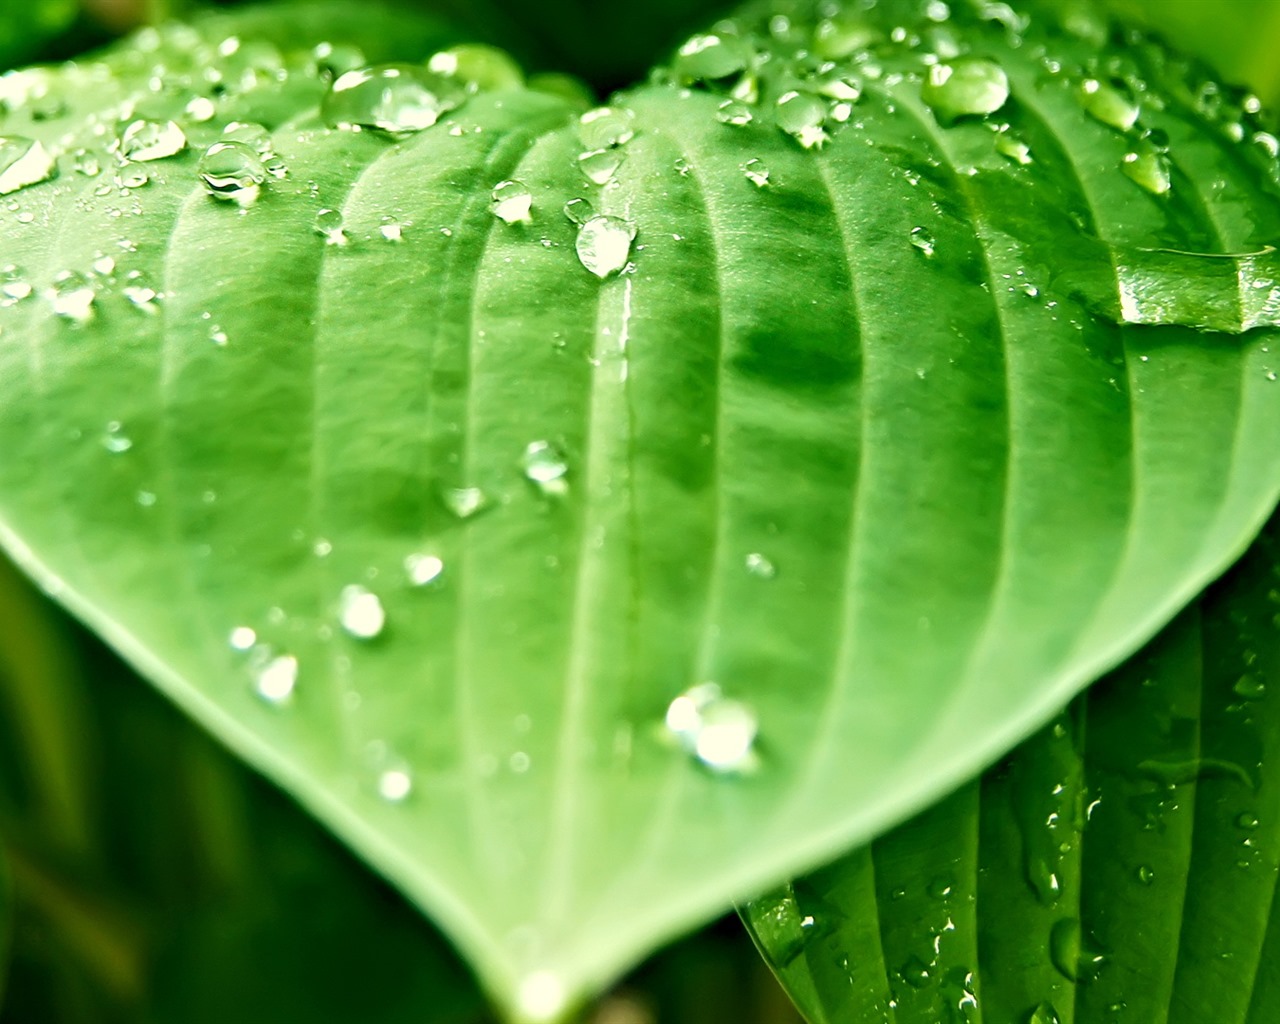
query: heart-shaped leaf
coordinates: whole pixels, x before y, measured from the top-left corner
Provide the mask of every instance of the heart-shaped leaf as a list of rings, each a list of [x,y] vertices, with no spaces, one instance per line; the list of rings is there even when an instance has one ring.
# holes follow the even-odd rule
[[[941,20],[938,6],[892,2],[868,12],[770,8],[683,46],[672,70],[580,123],[571,102],[520,87],[496,54],[464,49],[422,65],[346,72],[354,56],[338,45],[299,57],[239,36],[225,45],[182,31],[150,36],[102,63],[6,78],[6,133],[40,140],[62,175],[15,191],[0,227],[9,272],[0,324],[0,536],[25,567],[226,743],[285,787],[441,923],[517,1017],[547,1019],[678,931],[903,819],[998,756],[1153,633],[1246,546],[1280,491],[1280,385],[1276,384],[1275,161],[1252,125],[1196,105],[1205,88],[1155,46],[1118,50],[1028,24],[1002,6]],[[30,117],[30,98],[55,92],[63,115]],[[33,149],[10,182],[53,171]],[[341,75],[318,115],[325,75]]]
[[[1055,723],[974,784],[869,847],[750,905],[743,915],[809,1021],[854,1024],[989,1020],[1057,1024],[1109,1024],[1115,1020],[1262,1024],[1280,1015],[1280,985],[1274,893],[1280,874],[1280,719],[1273,704],[1280,681],[1280,520],[1274,521],[1240,566],[1172,624],[1149,648],[1079,700]]]

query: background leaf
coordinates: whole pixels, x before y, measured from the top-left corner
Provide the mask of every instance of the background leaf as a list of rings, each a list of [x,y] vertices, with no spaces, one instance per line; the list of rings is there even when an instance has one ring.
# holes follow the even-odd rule
[[[517,90],[478,95],[436,127],[402,140],[323,129],[312,113],[322,88],[311,60],[172,32],[96,66],[11,78],[14,94],[61,93],[66,111],[53,119],[18,101],[3,127],[66,151],[62,178],[18,193],[0,234],[33,294],[0,310],[0,534],[21,564],[230,747],[281,784],[442,923],[498,998],[526,1017],[548,1016],[735,898],[877,834],[990,761],[1150,635],[1237,554],[1277,501],[1280,406],[1270,327],[1233,335],[1270,302],[1276,287],[1250,259],[1278,237],[1272,159],[1197,108],[1187,70],[1153,46],[1100,52],[1095,38],[1010,36],[1008,26],[963,14],[941,27],[905,4],[835,27],[859,42],[839,58],[863,95],[847,112],[821,106],[831,145],[809,152],[777,129],[775,105],[793,86],[825,87],[796,51],[832,34],[805,10],[743,29],[776,52],[750,125],[723,124],[720,93],[658,82],[627,97],[637,130],[608,189],[583,179],[575,108],[551,96]],[[117,120],[159,64],[172,95],[147,96],[139,115],[220,81],[213,120],[184,122],[187,151],[85,176],[71,147],[100,145],[94,122]],[[662,733],[663,714],[688,685],[712,681],[759,718],[758,772],[710,773]],[[1012,90],[996,124],[937,117],[922,100],[923,50],[886,41],[899,24],[997,61]],[[243,211],[205,196],[194,174],[198,153],[228,119],[266,122],[289,175]],[[582,196],[638,226],[633,270],[600,283],[581,266],[563,202]],[[1128,134],[1085,110],[1089,75],[1137,92],[1141,116]],[[491,189],[511,177],[529,187],[534,223],[505,224],[491,212]],[[436,586],[412,587],[402,568],[410,555],[440,559]],[[342,614],[342,592],[358,584],[378,599],[355,620]],[[528,446],[546,442],[565,462],[530,466]],[[1169,293],[1194,299],[1154,315]]]
[[[0,69],[8,68],[20,59],[28,59],[37,54],[41,45],[68,27],[74,19],[77,9],[77,0],[24,0],[19,3],[7,3],[0,13]]]
[[[1132,661],[1077,700],[1062,717],[969,787],[870,846],[749,906],[743,915],[795,999],[811,1022],[1030,1021],[1034,1024],[1139,1021],[1149,1024],[1213,1020],[1225,1024],[1272,1021],[1280,1014],[1274,896],[1280,872],[1276,691],[1280,684],[1280,520],[1275,520],[1239,566]]]

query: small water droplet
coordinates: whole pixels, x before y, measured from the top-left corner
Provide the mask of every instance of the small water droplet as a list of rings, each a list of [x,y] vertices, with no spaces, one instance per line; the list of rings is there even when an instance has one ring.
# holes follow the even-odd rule
[[[248,205],[256,200],[262,186],[267,180],[267,170],[258,153],[245,143],[237,141],[217,142],[209,147],[199,161],[197,172],[209,194],[217,199]]]
[[[918,956],[912,955],[901,967],[898,972],[903,981],[913,988],[922,989],[929,983],[930,977],[929,967]]]
[[[777,577],[777,569],[774,563],[766,556],[758,552],[752,552],[746,556],[745,563],[748,573],[760,579],[771,580]]]
[[[580,226],[577,236],[575,248],[579,259],[584,268],[602,280],[619,273],[627,266],[630,260],[632,245],[637,233],[635,227],[627,221],[613,216],[595,216]]]
[[[441,493],[442,501],[449,512],[459,519],[470,519],[488,507],[489,503],[488,497],[480,487],[444,488]]]
[[[1248,831],[1256,830],[1260,824],[1260,819],[1254,814],[1246,812],[1237,816],[1235,820],[1236,825],[1243,830]]]
[[[466,87],[454,77],[411,65],[383,65],[345,72],[333,82],[322,104],[322,116],[329,127],[351,130],[374,129],[396,136],[417,132],[433,126],[444,113],[457,108],[466,97]]]
[[[580,227],[596,216],[596,212],[592,204],[585,198],[574,198],[567,201],[563,209],[565,217],[574,224]]]
[[[744,703],[724,697],[718,684],[704,683],[693,687],[673,700],[666,711],[665,726],[684,749],[713,771],[725,773],[743,773],[756,768],[757,760],[753,747],[758,729],[756,715]]]
[[[625,160],[625,152],[619,149],[600,149],[581,153],[578,158],[578,166],[585,177],[594,184],[603,186],[611,180]]]
[[[412,792],[412,778],[407,769],[400,767],[384,769],[378,776],[377,787],[379,796],[388,802],[397,803],[403,802]]]
[[[1126,132],[1134,126],[1140,114],[1140,107],[1127,86],[1117,81],[1109,83],[1090,78],[1083,82],[1081,88],[1082,104],[1087,113],[1102,123],[1119,131]]]
[[[526,478],[545,494],[563,494],[567,489],[568,464],[562,452],[553,444],[543,439],[529,444],[521,457],[520,464],[522,471]]]
[[[379,597],[360,584],[353,584],[343,588],[339,602],[339,619],[343,629],[354,638],[364,640],[374,639],[382,633],[386,622],[386,615]]]
[[[255,689],[260,697],[270,703],[277,705],[287,702],[293,694],[297,682],[299,667],[297,659],[289,654],[271,658],[268,653],[268,659],[256,674]]]
[[[1025,1024],[1061,1024],[1060,1019],[1054,1007],[1048,1002],[1042,1002],[1030,1011]]]
[[[245,652],[253,648],[257,641],[257,634],[251,627],[241,626],[233,629],[229,637],[229,644],[234,650]]]
[[[779,97],[775,106],[775,116],[779,128],[791,135],[806,149],[821,148],[829,139],[824,127],[827,115],[827,104],[819,97],[811,93],[791,90]]]
[[[221,347],[225,347],[229,340],[228,335],[223,328],[215,324],[210,326],[209,333],[209,339],[215,345]]]
[[[323,208],[317,212],[313,225],[314,231],[324,239],[326,245],[337,246],[346,246],[348,238],[344,229],[344,218],[340,211],[327,208]]]
[[[389,242],[398,243],[403,240],[403,227],[399,222],[392,218],[384,217],[380,226],[379,232],[383,239]]]
[[[1010,90],[1007,74],[996,62],[983,58],[963,58],[951,62],[934,64],[929,69],[922,87],[922,97],[942,122],[948,123],[964,117],[989,115],[1001,109],[1009,98]]]
[[[1049,951],[1052,963],[1067,980],[1074,982],[1092,980],[1106,961],[1104,956],[1090,949],[1085,945],[1080,921],[1075,918],[1064,918],[1054,923],[1050,931]]]
[[[1145,886],[1149,886],[1153,884],[1155,879],[1155,871],[1148,865],[1139,865],[1135,871],[1135,876],[1138,882]]]
[[[183,151],[187,145],[187,138],[181,127],[174,121],[155,121],[140,119],[130,123],[120,135],[118,148],[121,157],[132,162],[149,162],[171,157]]]
[[[738,127],[749,125],[755,118],[750,107],[735,100],[727,100],[720,104],[716,114],[717,120],[723,124]]]
[[[54,280],[50,296],[52,308],[55,315],[79,324],[85,323],[93,318],[96,293],[92,281],[85,275],[77,271],[68,271],[60,272]]]
[[[635,136],[635,113],[627,108],[600,107],[589,111],[581,115],[578,126],[578,137],[587,151],[613,148],[624,145]]]
[[[927,257],[933,257],[936,251],[936,241],[933,235],[925,228],[921,226],[913,227],[909,235],[911,245]]]
[[[444,562],[438,556],[424,553],[412,553],[404,559],[404,569],[411,585],[418,587],[426,586],[438,580],[444,571]]]
[[[995,146],[998,153],[1019,165],[1026,166],[1033,163],[1033,157],[1029,146],[1021,139],[1006,130],[1002,130],[996,136]]]
[[[28,298],[33,294],[34,290],[23,269],[16,265],[10,264],[0,269],[0,294],[3,298],[0,305],[8,306],[15,304]]]
[[[752,158],[742,164],[740,168],[745,177],[758,188],[763,188],[769,185],[770,179],[770,173],[768,168],[759,158]]]
[[[1121,168],[1125,175],[1148,192],[1157,195],[1167,194],[1172,186],[1169,161],[1165,155],[1145,139],[1140,141],[1123,157]]]
[[[560,977],[551,971],[539,970],[531,973],[522,979],[518,987],[516,997],[517,1009],[529,1024],[541,1024],[555,1020],[562,1014],[569,996]]]
[[[1233,686],[1233,691],[1239,696],[1249,700],[1261,700],[1266,694],[1266,685],[1265,681],[1251,674],[1245,674],[1240,677]]]
[[[675,73],[684,84],[715,83],[739,74],[746,70],[752,56],[751,49],[745,41],[726,34],[703,34],[693,36],[678,50],[674,64]]]
[[[493,188],[491,198],[491,208],[494,215],[506,224],[531,223],[532,196],[530,190],[524,183],[517,180],[504,180]]]
[[[17,136],[0,136],[0,195],[6,195],[50,179],[56,175],[56,162],[39,141]]]

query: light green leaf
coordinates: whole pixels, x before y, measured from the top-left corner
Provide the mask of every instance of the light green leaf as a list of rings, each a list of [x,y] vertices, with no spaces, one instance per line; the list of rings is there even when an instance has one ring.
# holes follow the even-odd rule
[[[942,1020],[1085,1024],[1130,1020],[1153,1024],[1264,1024],[1280,1015],[1275,892],[1280,873],[1279,720],[1273,704],[1280,679],[1280,524],[1277,518],[1239,566],[1125,666],[1077,700],[1062,717],[975,783],[868,847],[747,906],[743,917],[810,1022],[914,1024]]]
[[[231,83],[209,122],[176,115],[190,145],[168,157],[62,177],[18,191],[0,231],[20,297],[0,313],[0,536],[23,565],[211,731],[287,789],[440,922],[513,1015],[544,1019],[739,897],[875,836],[992,761],[1149,637],[1242,551],[1280,492],[1274,313],[1251,314],[1223,256],[1263,252],[1280,234],[1271,160],[1192,107],[1193,84],[1151,46],[1100,55],[1094,42],[958,14],[942,26],[907,3],[818,23],[802,8],[684,48],[675,77],[736,76],[760,48],[775,51],[758,84],[738,82],[738,99],[662,77],[618,101],[634,113],[634,138],[612,152],[562,99],[516,89],[478,94],[422,132],[328,131],[314,112],[321,90],[307,64],[246,47],[219,55],[181,33],[92,67],[10,80],[67,90],[66,117],[32,121],[20,103],[3,128],[58,149],[100,145],[89,111],[118,112],[162,66],[175,96],[212,79]],[[227,118],[266,123],[287,173],[244,207],[205,194],[196,164]],[[1113,128],[1126,97],[1103,103],[1083,82],[1125,75],[1142,83],[1136,126]],[[124,121],[125,147],[176,149],[173,128]],[[700,735],[663,728],[693,718],[710,682],[722,688]],[[332,118],[399,123],[410,113],[385,104]],[[962,71],[929,70],[925,54],[971,49]],[[577,228],[560,210],[577,197],[607,216]],[[798,52],[812,47],[837,63],[815,70]]]

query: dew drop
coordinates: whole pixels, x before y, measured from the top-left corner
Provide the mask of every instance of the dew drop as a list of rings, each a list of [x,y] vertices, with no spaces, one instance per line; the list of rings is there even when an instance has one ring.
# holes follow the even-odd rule
[[[665,726],[685,750],[710,769],[723,773],[740,773],[752,770],[758,763],[753,747],[758,730],[756,715],[744,703],[724,697],[716,683],[704,683],[693,687],[673,700],[666,711]]]
[[[112,421],[108,425],[101,439],[102,447],[112,454],[122,454],[132,449],[133,443],[131,439],[123,433],[122,424],[117,421]]]
[[[1251,674],[1244,674],[1233,684],[1233,692],[1239,696],[1248,700],[1259,700],[1266,696],[1266,685],[1265,681]]]
[[[635,136],[635,115],[633,111],[623,108],[601,107],[588,111],[580,116],[578,127],[578,136],[586,150],[591,151],[613,148],[624,145]]]
[[[87,276],[77,271],[68,270],[58,274],[54,281],[50,296],[52,308],[55,315],[79,324],[85,323],[93,318],[96,293],[93,284]]]
[[[925,228],[921,226],[913,227],[909,235],[911,245],[927,257],[934,257],[936,250],[936,241],[933,235]]]
[[[611,180],[625,160],[625,153],[618,149],[598,149],[581,153],[578,158],[579,169],[588,180],[599,186],[605,185]]]
[[[1001,109],[1008,99],[1010,92],[1008,77],[1003,69],[993,61],[981,58],[965,58],[951,62],[934,64],[930,67],[922,87],[922,98],[942,121],[949,122],[965,117],[989,115]]]
[[[504,180],[493,188],[491,198],[491,208],[494,215],[506,224],[531,223],[532,196],[530,190],[524,183],[517,180]]]
[[[488,507],[489,503],[488,497],[480,487],[462,487],[460,488],[445,488],[441,493],[442,501],[448,511],[457,518],[464,520],[472,518]]]
[[[219,347],[225,347],[229,339],[227,332],[221,327],[215,324],[210,326],[209,333],[209,338],[212,343]]]
[[[389,242],[396,243],[403,241],[403,226],[399,222],[392,218],[383,218],[383,221],[379,229],[379,233],[384,240]]]
[[[411,794],[413,785],[411,775],[405,768],[397,767],[383,770],[378,777],[377,784],[378,793],[381,798],[392,803],[401,803]]]
[[[929,967],[917,956],[913,955],[899,968],[898,973],[902,980],[915,989],[921,989],[928,985],[930,978]]]
[[[346,246],[348,238],[344,229],[344,218],[340,211],[327,208],[323,208],[317,212],[313,225],[314,232],[324,239],[326,245],[337,246]]]
[[[524,84],[523,72],[515,60],[504,50],[484,44],[471,43],[458,45],[434,54],[427,63],[428,70],[458,81],[473,92],[521,88]]]
[[[14,136],[0,136],[0,195],[6,195],[35,184],[51,179],[56,173],[56,163],[41,143],[27,138]]]
[[[566,489],[566,478],[568,471],[568,464],[562,452],[553,444],[543,439],[529,444],[521,457],[520,464],[524,476],[543,493],[563,493]]]
[[[1155,880],[1155,870],[1148,865],[1139,865],[1135,871],[1135,876],[1138,882],[1145,886],[1149,886],[1153,884]]]
[[[354,638],[364,640],[374,639],[382,633],[386,622],[386,615],[379,597],[360,584],[353,584],[343,588],[339,602],[339,619],[343,629]]]
[[[752,158],[742,164],[740,168],[746,179],[758,188],[763,188],[769,185],[770,179],[770,173],[768,168],[759,158]]]
[[[297,659],[289,654],[269,659],[257,673],[255,681],[255,690],[261,698],[272,704],[279,705],[288,701],[292,695],[296,686],[299,668]]]
[[[1057,970],[1068,980],[1074,982],[1093,979],[1106,959],[1100,954],[1086,948],[1083,939],[1081,924],[1077,918],[1065,918],[1055,922],[1050,931],[1049,945],[1050,959]]]
[[[722,124],[738,127],[749,125],[755,118],[750,107],[735,100],[727,100],[719,106],[715,118]]]
[[[582,198],[572,198],[564,206],[563,211],[566,218],[574,224],[580,227],[596,216],[596,212],[589,200]]]
[[[674,69],[679,79],[686,84],[714,83],[746,71],[752,55],[749,46],[742,40],[724,34],[703,34],[692,37],[678,50],[674,64]]]
[[[321,110],[325,122],[330,128],[378,130],[396,136],[418,132],[434,125],[444,113],[457,108],[466,97],[465,86],[453,77],[410,65],[384,65],[348,71],[334,81],[324,99]]]
[[[1235,820],[1236,827],[1246,831],[1252,831],[1257,829],[1260,824],[1260,819],[1254,814],[1246,812],[1237,816]]]
[[[777,569],[774,563],[766,556],[757,552],[752,552],[745,557],[745,565],[749,574],[760,579],[771,580],[777,577]]]
[[[257,634],[251,627],[241,626],[233,629],[229,637],[229,643],[233,650],[243,652],[251,650],[257,642]]]
[[[0,269],[0,301],[0,305],[8,306],[24,300],[30,297],[34,290],[23,269],[16,265],[10,264]]]
[[[1171,190],[1172,184],[1168,159],[1156,148],[1143,139],[1123,157],[1121,168],[1125,175],[1145,190],[1155,195],[1165,195]]]
[[[821,148],[829,138],[823,126],[827,116],[827,104],[819,97],[811,93],[790,90],[779,97],[775,106],[775,115],[778,126],[785,132],[793,136],[806,149]]]
[[[1087,113],[1103,124],[1123,132],[1132,128],[1140,116],[1140,107],[1126,86],[1120,83],[1106,83],[1093,78],[1084,80],[1081,87],[1082,104]]]
[[[233,141],[217,142],[208,148],[198,164],[197,171],[208,193],[217,199],[248,205],[257,199],[261,188],[267,178],[267,170],[258,153],[244,143]]]
[[[1030,148],[1026,142],[1005,130],[996,135],[995,147],[999,154],[1020,165],[1026,166],[1034,162]]]
[[[125,128],[119,139],[119,153],[124,159],[135,162],[149,162],[172,157],[184,150],[187,145],[186,135],[178,124],[172,121],[153,121],[140,119],[134,121]]]
[[[1054,1007],[1049,1002],[1042,1002],[1030,1011],[1026,1019],[1026,1024],[1060,1024],[1060,1019]]]
[[[404,559],[404,568],[410,584],[416,587],[422,587],[437,581],[441,576],[444,570],[444,562],[438,556],[424,553],[412,553]]]
[[[602,280],[621,272],[629,263],[632,245],[637,233],[636,228],[626,220],[612,216],[595,216],[580,226],[576,241],[576,252],[583,267]]]
[[[523,1018],[531,1024],[542,1024],[556,1019],[563,1013],[568,997],[563,981],[553,972],[542,970],[527,975],[519,984],[516,996],[517,1009]]]

